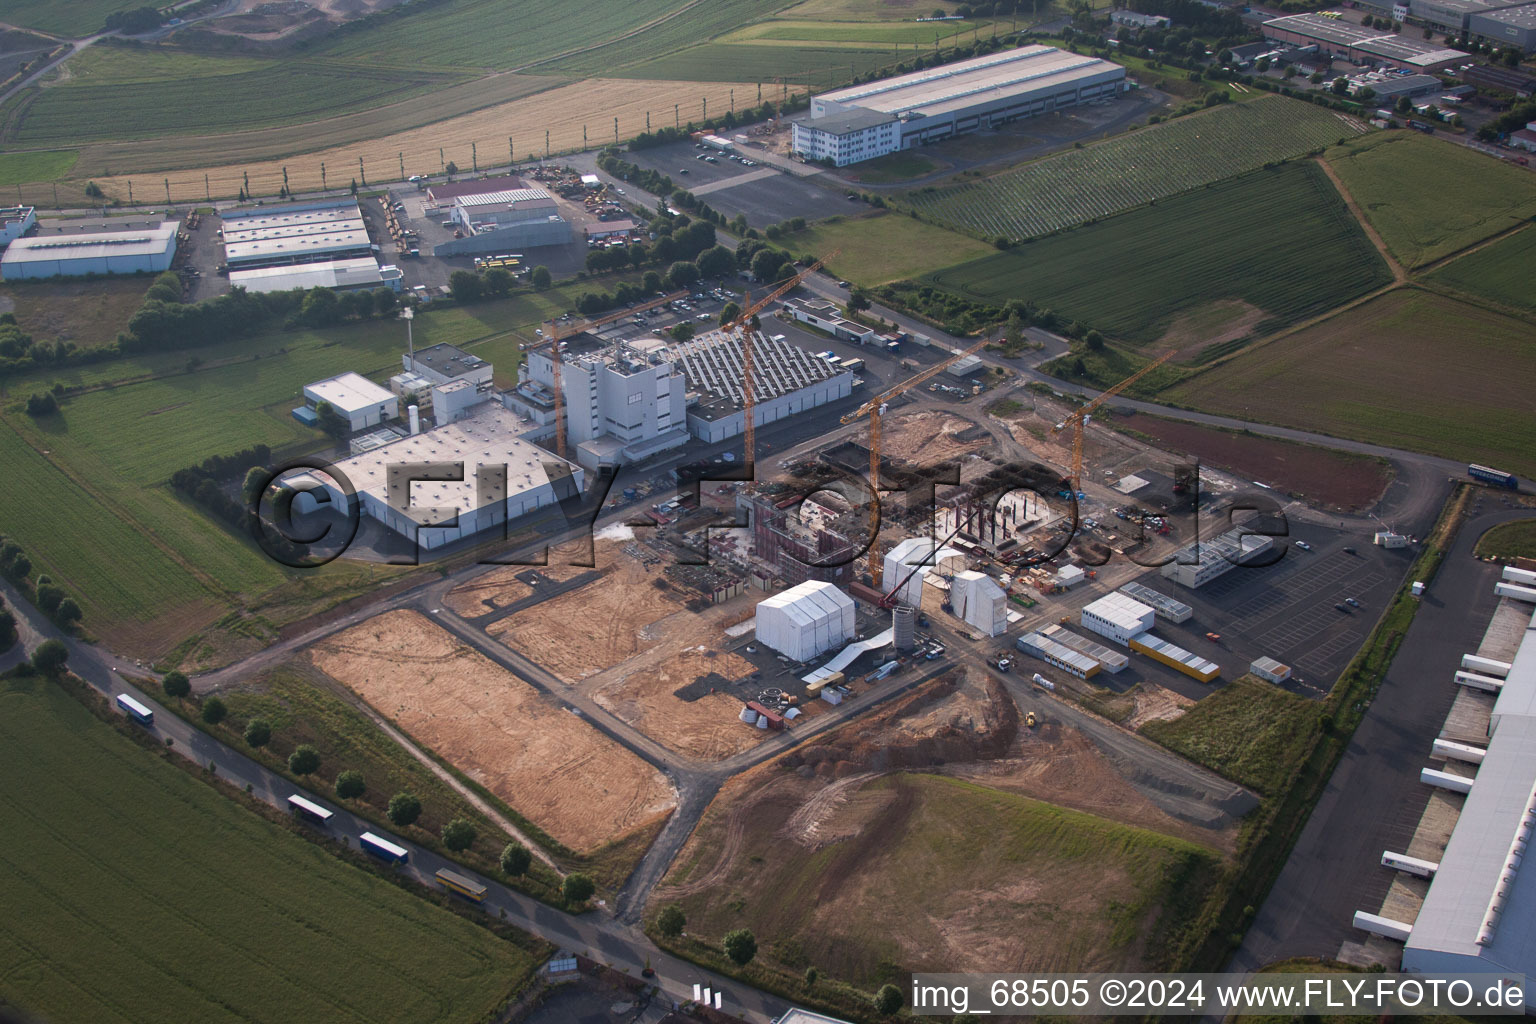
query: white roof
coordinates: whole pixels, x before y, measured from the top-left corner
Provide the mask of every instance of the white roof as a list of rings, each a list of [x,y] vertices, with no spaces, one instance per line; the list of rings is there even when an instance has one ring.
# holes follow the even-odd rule
[[[231,264],[274,256],[312,255],[350,249],[366,249],[371,245],[361,211],[354,199],[324,203],[224,212],[222,229],[227,259]]]
[[[231,287],[243,287],[254,293],[285,291],[297,288],[308,289],[319,287],[342,288],[382,285],[384,279],[379,263],[371,257],[357,257],[329,262],[231,270],[229,276]]]
[[[848,1024],[848,1022],[803,1009],[792,1008],[784,1015],[778,1019],[778,1024]]]
[[[1122,593],[1112,592],[1084,606],[1083,612],[1095,615],[1123,629],[1132,630],[1141,626],[1147,617],[1154,614],[1153,608]]]
[[[456,205],[467,207],[499,205],[507,205],[544,200],[553,202],[553,195],[542,188],[526,188],[462,196],[456,197],[454,201]]]
[[[506,495],[492,495],[504,499],[553,484],[545,469],[546,463],[560,463],[558,457],[517,436],[527,429],[518,416],[496,401],[485,401],[464,418],[336,463],[337,470],[344,473],[359,494],[366,494],[399,510],[412,505],[411,514],[426,526],[439,521],[428,513],[429,509],[440,508],[467,514],[480,507],[475,478],[479,465],[505,465],[507,474]],[[408,494],[391,495],[388,487],[387,468],[403,463],[464,462],[464,481],[417,481],[410,485]]]
[[[1102,73],[1124,73],[1120,65],[1049,46],[1034,45],[965,60],[872,83],[823,93],[818,100],[892,114],[939,115],[976,104],[982,100],[1041,90],[1050,90]]]
[[[368,380],[355,372],[347,372],[309,385],[304,388],[305,395],[318,401],[326,401],[341,414],[349,414],[383,403],[395,401],[396,397],[392,392]]]
[[[855,608],[853,600],[831,583],[809,580],[763,600],[757,607],[792,609],[803,604],[810,606],[841,610],[845,608],[851,610]]]
[[[19,238],[9,244],[0,263],[13,264],[110,257],[160,255],[173,248],[180,222],[168,221],[153,227],[130,230],[61,234]]]

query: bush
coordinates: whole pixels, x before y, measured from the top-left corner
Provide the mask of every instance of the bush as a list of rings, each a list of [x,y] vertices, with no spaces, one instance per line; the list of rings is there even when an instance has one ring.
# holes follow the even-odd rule
[[[418,797],[409,792],[402,791],[394,795],[389,802],[386,813],[392,823],[403,828],[415,823],[421,814],[422,804]]]
[[[894,985],[889,983],[884,985],[878,990],[873,999],[873,1004],[876,1012],[887,1016],[895,1014],[902,1007],[904,1000],[901,990]]]
[[[311,775],[319,769],[321,762],[320,753],[311,745],[301,745],[292,752],[288,759],[289,770],[300,777]]]
[[[736,929],[726,934],[723,939],[723,948],[728,957],[739,966],[744,966],[755,957],[757,950],[757,943],[752,932],[747,929]]]
[[[524,875],[531,865],[532,858],[530,851],[519,843],[513,842],[507,844],[502,852],[500,859],[500,866],[503,873],[510,877],[518,877]]]
[[[447,849],[454,852],[459,852],[470,848],[473,844],[477,834],[475,826],[468,820],[460,818],[447,822],[442,831],[442,841]]]
[[[26,413],[34,418],[52,414],[58,411],[58,404],[54,395],[50,392],[32,394],[26,401]]]
[[[260,718],[253,718],[247,724],[244,734],[244,740],[247,745],[253,748],[261,748],[271,741],[272,730],[271,725],[267,720]]]
[[[61,626],[68,628],[81,620],[82,612],[74,598],[66,597],[60,602],[54,617]]]
[[[210,725],[217,725],[227,717],[228,710],[226,704],[218,696],[211,696],[202,702],[200,716],[203,721]]]
[[[361,771],[351,769],[345,770],[338,774],[335,784],[335,791],[337,796],[342,799],[354,799],[363,795],[366,791],[365,781]]]
[[[31,661],[32,668],[44,677],[55,678],[61,674],[68,660],[68,648],[59,640],[51,639],[40,644],[33,654]]]
[[[63,590],[50,582],[45,582],[40,578],[36,587],[36,606],[50,616],[56,612],[65,595]]]
[[[671,938],[675,938],[681,935],[686,925],[686,918],[683,910],[679,904],[671,903],[664,907],[658,915],[656,923],[658,931],[664,936]]]
[[[190,683],[186,675],[179,671],[173,670],[165,674],[162,680],[162,689],[168,697],[179,699],[187,697],[191,690]]]
[[[595,882],[586,874],[574,873],[566,876],[562,883],[562,897],[567,904],[573,906],[583,904],[595,894],[596,890]]]
[[[530,281],[535,289],[541,291],[546,290],[552,286],[552,277],[550,272],[547,267],[541,265],[533,268],[530,275]]]

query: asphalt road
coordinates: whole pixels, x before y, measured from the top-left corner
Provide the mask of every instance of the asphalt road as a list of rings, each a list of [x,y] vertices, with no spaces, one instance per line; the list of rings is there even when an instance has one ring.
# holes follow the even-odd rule
[[[1465,522],[1433,581],[1373,703],[1366,713],[1286,863],[1226,970],[1248,973],[1276,960],[1296,956],[1335,957],[1342,942],[1354,935],[1352,916],[1357,908],[1375,911],[1391,880],[1390,872],[1378,864],[1384,848],[1405,849],[1431,794],[1418,778],[1455,696],[1452,680],[1462,654],[1476,651],[1498,599],[1493,592],[1499,567],[1473,558],[1475,541],[1492,525],[1534,515],[1530,509],[1490,512]]]

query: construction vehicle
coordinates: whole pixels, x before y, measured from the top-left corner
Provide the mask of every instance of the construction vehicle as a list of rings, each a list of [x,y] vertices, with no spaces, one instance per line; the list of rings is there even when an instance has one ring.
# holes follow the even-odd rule
[[[887,390],[841,418],[841,424],[848,424],[865,415],[870,419],[870,460],[869,483],[872,496],[878,501],[879,486],[880,432],[881,417],[889,401],[926,382],[962,359],[980,350],[991,342],[990,337],[984,337],[976,343]],[[871,575],[876,588],[880,587],[883,567],[877,560],[871,557]]]
[[[752,301],[750,293],[744,296],[745,307],[731,322],[719,325],[722,333],[737,332],[742,344],[744,431],[745,464],[749,473],[755,462],[755,409],[756,401],[753,359],[753,335],[760,332],[758,314],[787,293],[800,285],[803,280],[820,269],[826,261],[839,255],[841,250],[834,250],[801,271],[756,302]]]
[[[1034,711],[1029,711],[1026,715],[1025,722],[1026,726],[1031,729],[1036,727],[1038,723],[1037,717]]]
[[[1084,496],[1081,490],[1084,436],[1086,426],[1094,412],[1112,398],[1172,358],[1177,350],[1169,350],[1147,364],[1135,373],[1112,387],[1100,393],[1097,397],[1080,407],[1062,421],[1057,423],[1052,430],[1053,434],[1061,431],[1071,425],[1074,429],[1072,463],[1070,480],[1071,492],[1062,491],[1059,496],[1069,498],[1074,494],[1081,500]]]
[[[652,309],[688,297],[687,289],[671,293],[599,318],[565,323],[555,320],[547,321],[544,329],[538,330],[539,338],[519,346],[524,353],[549,346],[552,368],[552,389],[554,397],[556,447],[558,456],[565,460],[567,451],[566,433],[564,427],[564,399],[561,381],[561,345],[566,338],[631,317],[637,313]]]
[[[997,659],[996,666],[998,671],[1005,674],[1011,672],[1012,660],[1008,656],[1004,656]]]

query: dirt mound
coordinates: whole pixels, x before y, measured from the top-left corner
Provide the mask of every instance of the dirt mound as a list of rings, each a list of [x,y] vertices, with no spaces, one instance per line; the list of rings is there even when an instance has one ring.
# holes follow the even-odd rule
[[[931,682],[891,708],[838,732],[827,742],[809,745],[785,756],[782,763],[790,769],[810,768],[816,775],[843,780],[896,769],[925,768],[954,763],[993,759],[1006,755],[1019,730],[1018,710],[999,683],[989,678],[977,683],[958,671]]]

